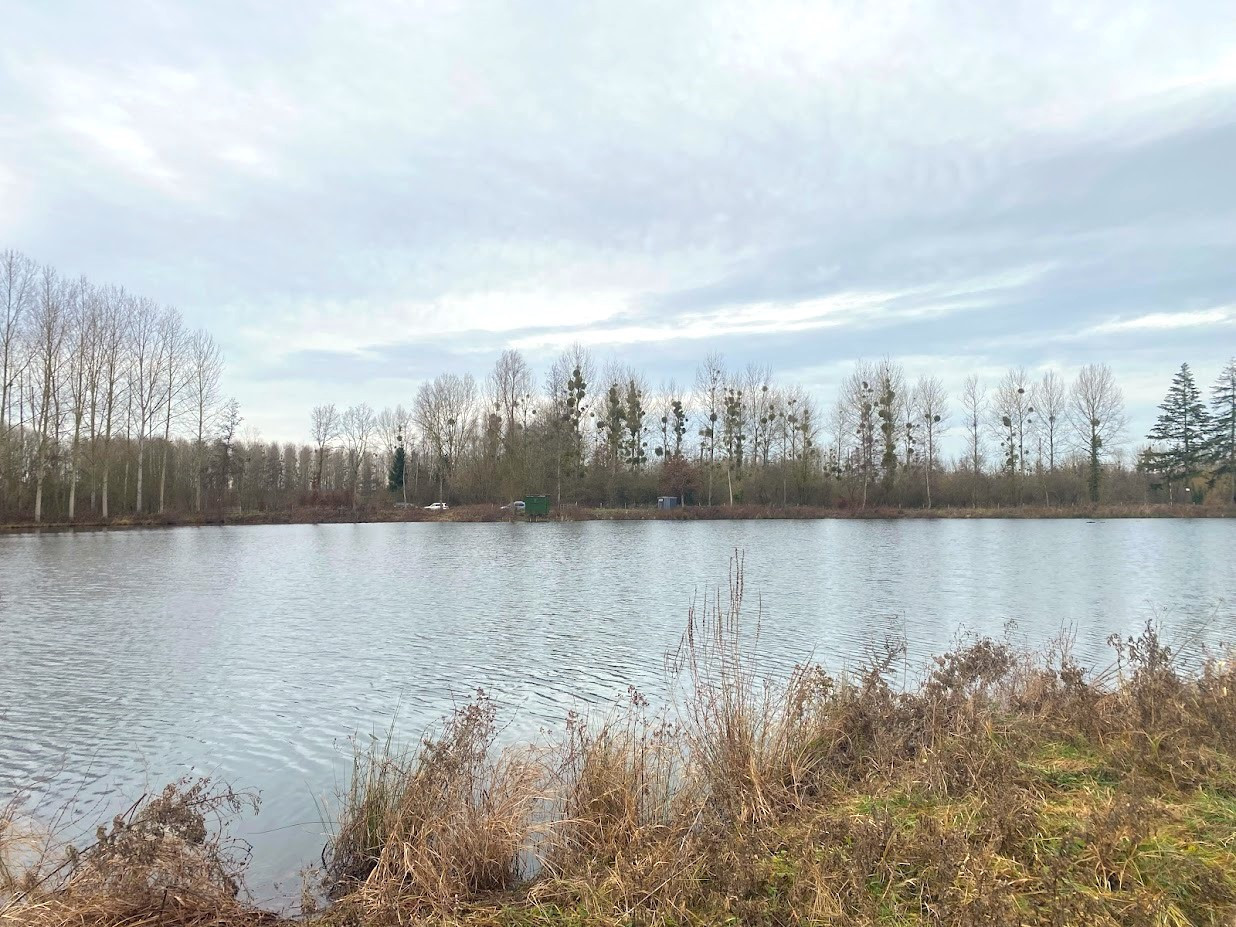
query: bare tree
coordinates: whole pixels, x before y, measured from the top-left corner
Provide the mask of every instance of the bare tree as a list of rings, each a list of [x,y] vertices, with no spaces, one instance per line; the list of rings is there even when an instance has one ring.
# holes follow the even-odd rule
[[[772,368],[768,365],[749,364],[745,370],[744,381],[744,390],[746,405],[746,418],[751,441],[749,458],[753,464],[766,464],[769,456],[768,446],[772,428],[771,414],[774,396]]]
[[[967,448],[967,456],[971,472],[972,488],[972,506],[977,507],[977,496],[978,482],[983,469],[984,451],[981,426],[987,414],[985,392],[976,375],[969,375],[963,383],[961,399],[966,430]]]
[[[153,302],[145,299],[138,299],[134,302],[129,344],[131,356],[129,374],[129,388],[137,425],[135,514],[143,512],[143,502],[146,442],[153,434],[165,399],[164,380],[169,359],[168,345],[163,314]]]
[[[706,458],[708,469],[707,504],[712,505],[713,485],[716,452],[724,406],[726,375],[723,356],[717,352],[710,352],[697,368],[695,379],[695,405],[699,411],[700,425],[699,431],[701,455]]]
[[[102,304],[100,322],[100,381],[99,388],[103,434],[101,453],[96,454],[102,465],[101,514],[105,519],[110,516],[109,501],[113,438],[117,412],[122,406],[127,409],[131,404],[127,389],[127,375],[128,361],[125,355],[135,302],[124,290],[110,288],[102,292]]]
[[[1033,423],[1034,409],[1027,372],[1022,366],[1008,371],[997,388],[994,401],[992,426],[1000,441],[1004,456],[1004,466],[1014,486],[1017,502],[1022,502],[1022,480],[1027,468],[1026,437]]]
[[[24,352],[19,351],[24,318],[30,310],[35,299],[38,270],[33,261],[12,249],[0,252],[0,329],[0,442],[4,439],[10,426],[10,408],[18,376],[26,367]],[[0,456],[0,467],[5,462]]]
[[[371,407],[364,403],[349,407],[344,413],[340,422],[348,456],[348,461],[353,481],[352,493],[353,507],[355,508],[359,495],[361,471],[366,464],[371,442],[377,430],[378,423]]]
[[[445,485],[475,432],[477,393],[476,383],[470,375],[443,374],[419,387],[414,406],[413,417],[436,461],[439,485],[439,501],[445,501]]]
[[[877,440],[876,393],[878,370],[874,364],[860,360],[851,374],[843,383],[840,400],[844,417],[853,427],[856,444],[852,467],[859,472],[862,488],[861,506],[865,509],[870,482],[876,470],[876,457],[875,453]]]
[[[94,379],[98,336],[98,304],[95,292],[86,280],[82,279],[71,288],[67,314],[68,322],[67,374],[71,415],[73,424],[69,456],[69,477],[68,517],[71,522],[76,516],[77,487],[79,480],[82,425],[90,402],[91,385]]]
[[[1041,430],[1047,442],[1047,467],[1049,472],[1054,472],[1056,468],[1056,449],[1060,427],[1064,424],[1068,398],[1068,390],[1062,378],[1053,370],[1047,370],[1032,391],[1032,401],[1041,425]]]
[[[165,395],[162,400],[164,413],[164,439],[160,472],[158,512],[162,513],[165,508],[165,494],[172,425],[174,416],[183,411],[182,399],[190,385],[185,362],[188,346],[188,340],[180,313],[170,306],[164,312],[160,322],[160,344],[165,357],[164,364]]]
[[[782,489],[782,505],[788,505],[788,477],[793,474],[800,490],[806,478],[818,461],[817,443],[820,427],[820,422],[812,398],[800,386],[794,385],[783,389],[778,397],[779,408],[776,414],[776,439],[779,446]]]
[[[914,416],[922,424],[925,447],[923,472],[925,477],[926,497],[927,508],[932,508],[931,477],[933,470],[937,465],[937,439],[947,428],[948,413],[947,394],[940,380],[933,377],[921,377],[916,386],[912,398]]]
[[[60,433],[62,409],[59,394],[61,373],[65,362],[65,342],[69,327],[68,287],[52,267],[44,267],[39,275],[38,292],[31,315],[29,330],[32,376],[28,381],[28,397],[36,443],[33,464],[35,479],[34,521],[42,521],[44,489],[47,474]]]
[[[506,453],[512,453],[517,441],[520,412],[532,402],[532,372],[527,362],[518,350],[508,349],[501,354],[489,376],[488,387],[489,396],[503,423],[503,442]]]
[[[1096,504],[1099,500],[1101,461],[1117,449],[1127,424],[1122,393],[1116,383],[1111,369],[1106,364],[1092,364],[1082,368],[1074,382],[1069,397],[1069,418],[1078,445],[1087,455],[1089,463],[1088,485],[1090,501]]]
[[[317,462],[312,488],[315,493],[321,491],[322,480],[325,457],[333,442],[339,436],[340,428],[339,416],[334,403],[314,407],[311,412],[311,432],[316,451]]]
[[[187,369],[188,379],[187,394],[189,399],[194,431],[194,506],[196,512],[201,513],[203,509],[203,481],[206,459],[206,437],[213,430],[221,396],[222,357],[217,345],[209,333],[204,330],[198,330],[189,338]]]

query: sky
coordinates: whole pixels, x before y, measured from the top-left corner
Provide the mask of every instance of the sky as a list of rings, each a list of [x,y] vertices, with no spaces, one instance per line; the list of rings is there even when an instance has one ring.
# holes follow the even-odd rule
[[[227,357],[226,390],[240,400],[247,424],[272,440],[306,440],[309,408],[321,402],[411,405],[418,383],[443,371],[484,376],[504,347],[519,348],[539,374],[572,341],[639,368],[650,383],[690,381],[703,355],[718,350],[733,367],[759,362],[829,402],[856,360],[888,356],[955,389],[972,372],[992,386],[1011,365],[1071,375],[1086,362],[1111,364],[1128,401],[1131,444],[1143,436],[1176,368],[1188,360],[1207,387],[1236,348],[1236,17],[1229,2],[1114,2],[641,2],[231,2],[0,0],[0,247],[171,304],[218,339]]]

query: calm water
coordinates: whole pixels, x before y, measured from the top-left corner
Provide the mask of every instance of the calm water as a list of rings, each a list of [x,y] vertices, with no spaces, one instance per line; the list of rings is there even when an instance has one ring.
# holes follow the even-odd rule
[[[498,699],[516,737],[559,724],[568,709],[620,700],[631,682],[655,696],[663,682],[663,654],[677,642],[692,595],[725,584],[730,553],[745,549],[749,603],[762,602],[764,644],[773,658],[788,661],[812,653],[837,669],[861,659],[869,641],[905,635],[913,661],[947,646],[961,633],[1007,633],[1033,644],[1073,627],[1082,659],[1107,664],[1106,636],[1159,617],[1171,637],[1236,638],[1236,523],[1224,521],[906,521],[647,522],[554,524],[410,524],[247,527],[0,536],[0,803],[28,787],[46,810],[75,797],[77,815],[91,818],[187,772],[211,773],[262,792],[262,814],[241,824],[240,833],[254,844],[253,888],[267,900],[295,895],[297,869],[316,858],[324,838],[317,803],[329,800],[348,774],[353,734],[385,730],[398,710],[401,730],[413,736],[479,685]]]

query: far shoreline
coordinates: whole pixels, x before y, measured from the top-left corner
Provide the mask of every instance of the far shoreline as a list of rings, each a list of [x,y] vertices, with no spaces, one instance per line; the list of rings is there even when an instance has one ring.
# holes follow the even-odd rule
[[[664,511],[650,506],[623,508],[602,508],[567,506],[552,511],[546,522],[622,521],[861,520],[1075,520],[1236,518],[1236,506],[1178,505],[1154,504],[1124,505],[1045,506],[909,509],[887,507],[849,508],[748,505],[722,506],[686,506]],[[0,523],[0,533],[12,534],[63,531],[222,526],[402,523],[488,523],[528,521],[522,516],[513,516],[494,505],[467,505],[436,513],[416,508],[368,505],[357,508],[298,508],[284,511],[211,513],[200,515],[169,513],[138,516],[124,515],[104,519],[94,516],[68,521],[38,523],[27,521]]]

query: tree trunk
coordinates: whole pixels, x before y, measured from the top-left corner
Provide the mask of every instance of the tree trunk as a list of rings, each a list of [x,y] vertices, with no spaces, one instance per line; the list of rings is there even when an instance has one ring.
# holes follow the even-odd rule
[[[1092,427],[1090,446],[1089,478],[1088,483],[1090,501],[1096,505],[1099,501],[1099,458],[1100,438]]]
[[[136,491],[134,512],[137,514],[142,514],[143,498],[144,454],[144,436],[140,430],[137,445],[137,461],[135,483]]]
[[[158,513],[163,514],[165,507],[165,495],[166,479],[168,464],[169,443],[167,438],[165,438],[162,457],[159,487],[159,494]]]
[[[80,422],[76,422],[75,427],[70,463],[70,483],[68,503],[68,520],[73,522],[75,515],[75,507],[78,477],[78,457],[80,442]]]

